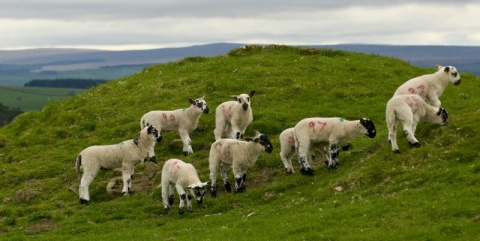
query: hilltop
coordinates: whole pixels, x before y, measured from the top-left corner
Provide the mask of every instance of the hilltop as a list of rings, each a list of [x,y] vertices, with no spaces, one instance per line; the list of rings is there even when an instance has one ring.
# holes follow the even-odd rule
[[[448,86],[440,100],[450,114],[450,123],[445,127],[421,123],[416,130],[422,147],[410,148],[404,136],[399,133],[400,154],[393,154],[387,141],[385,121],[385,104],[399,85],[412,77],[434,72],[434,68],[421,68],[395,58],[328,49],[309,49],[286,46],[251,46],[232,50],[224,55],[212,57],[189,57],[178,61],[146,67],[139,73],[102,84],[74,97],[49,104],[41,111],[22,114],[11,124],[0,129],[0,201],[0,239],[15,240],[87,240],[92,238],[104,240],[284,240],[473,240],[479,236],[480,208],[478,204],[480,176],[480,154],[474,144],[480,142],[479,77],[461,71],[462,85]],[[155,147],[159,166],[142,165],[136,168],[137,178],[143,180],[149,175],[149,185],[156,187],[160,182],[160,173],[152,176],[151,171],[161,170],[163,162],[170,158],[179,158],[195,165],[201,180],[209,180],[208,151],[213,140],[214,109],[232,95],[247,93],[251,90],[257,90],[251,101],[255,119],[246,132],[251,133],[255,128],[269,135],[275,148],[271,154],[264,153],[247,175],[247,192],[235,195],[227,192],[220,186],[217,200],[207,195],[202,205],[194,205],[193,212],[180,216],[174,211],[164,215],[159,188],[120,198],[111,198],[105,191],[108,182],[115,177],[113,172],[101,172],[90,187],[92,205],[80,206],[76,192],[78,185],[74,169],[74,158],[85,147],[98,144],[113,144],[135,137],[139,131],[139,120],[144,113],[153,109],[171,110],[188,107],[188,97],[197,98],[204,95],[212,113],[202,116],[197,130],[191,134],[194,154],[183,158],[181,148],[170,144],[179,134],[163,132],[163,141]],[[314,177],[303,176],[298,173],[286,175],[279,154],[278,135],[302,119],[314,116],[336,116],[348,119],[369,118],[375,122],[378,134],[374,139],[360,137],[352,140],[350,151],[340,151],[340,168],[329,173],[323,163],[316,162]],[[179,206],[177,195],[173,211]]]

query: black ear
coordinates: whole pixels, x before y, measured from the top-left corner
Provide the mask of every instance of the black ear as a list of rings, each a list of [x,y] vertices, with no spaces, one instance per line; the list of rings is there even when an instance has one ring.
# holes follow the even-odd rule
[[[252,90],[249,94],[250,98],[251,97],[257,92],[254,90]]]
[[[444,108],[439,108],[437,115],[441,115],[443,111],[444,112],[445,111]]]
[[[450,67],[448,66],[444,68],[444,72],[448,73],[450,69]]]
[[[231,98],[237,100],[237,96],[232,95]]]
[[[149,125],[148,124],[147,133],[149,134],[153,132],[154,127]]]
[[[191,98],[188,99],[188,100],[190,104],[194,105],[195,104],[195,100],[194,100]]]

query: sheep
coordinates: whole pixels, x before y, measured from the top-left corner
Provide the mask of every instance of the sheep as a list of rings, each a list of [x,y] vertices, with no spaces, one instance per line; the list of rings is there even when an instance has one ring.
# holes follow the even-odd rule
[[[351,121],[336,117],[330,118],[318,118],[307,118],[300,121],[294,126],[295,140],[295,146],[299,160],[300,172],[305,175],[313,175],[313,170],[310,165],[311,162],[309,153],[313,144],[320,142],[329,146],[328,161],[328,170],[330,171],[338,167],[338,157],[340,149],[340,146],[348,146],[348,140],[360,135],[366,135],[373,139],[376,135],[376,130],[373,121],[365,118]]]
[[[140,123],[141,128],[150,125],[154,126],[159,132],[164,131],[178,131],[179,134],[183,143],[183,154],[186,156],[193,153],[191,140],[189,134],[192,131],[197,128],[198,122],[202,114],[202,113],[209,114],[209,109],[203,95],[201,98],[194,100],[191,98],[188,99],[189,103],[191,104],[189,108],[170,111],[155,110],[147,113],[142,116]],[[155,155],[154,151],[155,143],[153,143],[148,152],[148,156],[151,161],[155,162]]]
[[[231,193],[231,187],[227,176],[227,172],[231,167],[235,180],[235,188],[234,193],[240,193],[246,191],[245,185],[247,169],[253,165],[263,151],[271,153],[273,149],[273,147],[268,136],[257,131],[255,131],[255,138],[247,138],[246,141],[231,139],[221,139],[214,142],[211,147],[209,157],[209,162],[211,185],[211,196],[215,198],[217,195],[216,181],[217,173],[220,172],[226,191]]]
[[[98,145],[88,147],[80,152],[76,159],[76,169],[77,177],[80,182],[79,188],[80,204],[90,204],[89,186],[97,175],[100,169],[112,169],[122,167],[123,188],[122,193],[126,195],[133,193],[131,186],[131,176],[133,175],[134,167],[139,164],[142,163],[147,155],[148,148],[159,139],[161,140],[160,132],[151,126],[147,126],[141,130],[138,136],[134,139],[127,140],[115,145]],[[83,166],[83,174],[80,178],[80,166]]]
[[[448,114],[446,110],[442,108],[430,106],[419,96],[415,94],[411,95],[401,95],[392,97],[388,102],[386,108],[386,121],[388,129],[388,140],[391,144],[393,153],[400,153],[396,140],[397,126],[397,122],[401,123],[406,136],[410,145],[414,147],[421,147],[414,135],[418,122],[428,122],[445,126],[448,122]]]
[[[291,160],[295,152],[295,142],[294,127],[285,130],[281,133],[279,137],[280,143],[281,148],[280,157],[283,163],[287,174],[291,174],[295,172],[293,168]],[[328,146],[327,144],[322,142],[312,143],[312,147],[310,148],[309,155],[314,159],[316,152],[320,152],[322,157],[320,158],[328,165],[329,160],[329,156],[326,154]],[[342,150],[348,150],[350,146],[348,142],[346,145],[342,146]]]
[[[423,98],[426,102],[430,102],[434,107],[440,107],[441,105],[439,98],[449,83],[453,83],[455,85],[459,85],[461,81],[460,75],[455,67],[449,66],[444,67],[437,64],[437,72],[430,74],[425,75],[414,78],[407,81],[399,87],[394,94],[394,96],[403,95],[413,94],[417,94]]]
[[[199,178],[196,170],[192,164],[183,162],[182,160],[176,159],[168,159],[165,163],[162,169],[161,183],[162,189],[162,197],[165,213],[169,212],[170,208],[174,201],[174,194],[173,187],[175,186],[180,199],[179,209],[178,214],[184,214],[184,207],[185,199],[187,202],[187,211],[192,212],[192,208],[191,199],[194,197],[200,205],[203,201],[203,198],[209,184],[208,182],[201,182]]]
[[[216,109],[216,124],[214,132],[215,140],[220,140],[225,131],[225,138],[239,139],[243,138],[245,131],[247,127],[253,120],[252,108],[251,107],[250,98],[255,94],[255,90],[253,90],[248,94],[241,94],[237,96],[230,96],[237,101],[229,101],[221,103]]]

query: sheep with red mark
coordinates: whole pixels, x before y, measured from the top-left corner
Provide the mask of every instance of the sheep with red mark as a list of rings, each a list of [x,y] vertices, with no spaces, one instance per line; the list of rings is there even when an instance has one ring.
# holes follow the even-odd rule
[[[214,132],[215,140],[218,140],[225,136],[225,138],[242,139],[244,135],[246,129],[249,124],[253,121],[253,117],[250,99],[255,93],[254,89],[248,94],[241,94],[237,96],[230,96],[236,101],[229,101],[221,103],[216,109],[216,123]]]
[[[141,128],[150,125],[154,126],[159,132],[166,131],[178,131],[178,132],[183,143],[183,154],[186,156],[193,153],[192,144],[189,134],[196,129],[200,118],[203,113],[209,113],[209,109],[206,102],[202,96],[201,98],[193,100],[192,98],[189,98],[190,107],[185,109],[179,109],[171,111],[154,110],[147,113],[142,116],[140,123]],[[153,143],[149,150],[149,154],[148,155],[151,161],[155,162],[155,155],[154,151],[155,143]]]
[[[123,188],[122,193],[127,195],[132,193],[132,188],[131,177],[133,174],[135,166],[143,162],[147,155],[149,147],[158,140],[162,140],[160,134],[153,126],[147,126],[141,130],[139,134],[135,139],[127,140],[115,145],[103,145],[91,146],[80,152],[76,159],[76,170],[77,176],[80,182],[79,188],[80,204],[89,204],[90,200],[89,191],[89,186],[97,175],[100,169],[112,169],[122,167]],[[83,175],[80,177],[80,167],[83,166]]]
[[[310,151],[313,145],[320,143],[329,146],[327,157],[328,157],[328,171],[338,168],[338,157],[341,146],[348,146],[349,140],[360,135],[366,135],[372,138],[376,136],[376,130],[373,121],[365,118],[351,121],[336,117],[332,118],[324,118],[318,117],[316,118],[307,118],[298,122],[294,128],[295,138],[295,147],[297,151],[298,158],[301,174],[313,175],[313,169],[311,166],[312,160],[311,162]]]
[[[235,180],[235,188],[234,193],[240,193],[246,190],[245,185],[247,169],[254,165],[260,155],[264,151],[271,153],[273,149],[273,147],[268,136],[257,131],[255,131],[255,137],[245,139],[246,141],[231,139],[221,139],[214,142],[211,147],[209,157],[209,162],[211,185],[211,196],[216,198],[217,194],[216,180],[218,172],[220,172],[226,191],[231,193],[231,186],[228,180],[227,172],[231,167]]]
[[[281,148],[280,157],[284,165],[287,174],[295,173],[292,163],[292,158],[296,152],[295,145],[295,140],[294,127],[285,130],[280,134],[279,139]],[[321,155],[321,159],[328,165],[329,160],[329,156],[327,154],[328,144],[323,142],[319,142],[317,143],[312,143],[309,153],[312,161],[315,159],[315,154],[319,152]],[[342,150],[348,150],[350,146],[348,142],[342,145]]]
[[[411,79],[407,81],[399,87],[394,94],[394,96],[412,94],[416,94],[422,97],[426,102],[431,104],[436,107],[440,107],[441,105],[439,98],[442,94],[449,83],[453,83],[455,85],[459,85],[461,81],[460,75],[455,67],[451,66],[444,67],[437,64],[437,72],[430,74],[424,75]]]
[[[392,97],[387,103],[386,112],[386,121],[388,129],[388,140],[391,144],[393,152],[400,153],[397,143],[396,137],[397,129],[397,123],[399,122],[402,124],[404,132],[410,145],[414,147],[420,147],[420,145],[414,134],[418,123],[423,122],[427,122],[437,124],[444,126],[448,123],[448,114],[445,109],[431,106],[424,101],[420,96],[414,94],[412,95],[401,95]]]
[[[191,200],[194,197],[199,205],[203,202],[203,198],[209,184],[208,182],[201,182],[195,168],[192,164],[183,162],[182,160],[176,159],[168,159],[165,163],[162,169],[161,183],[162,189],[162,199],[164,206],[165,213],[169,212],[171,206],[174,202],[174,194],[173,187],[175,187],[180,198],[180,201],[178,213],[183,215],[184,211],[185,201],[187,202],[187,211],[193,212]]]

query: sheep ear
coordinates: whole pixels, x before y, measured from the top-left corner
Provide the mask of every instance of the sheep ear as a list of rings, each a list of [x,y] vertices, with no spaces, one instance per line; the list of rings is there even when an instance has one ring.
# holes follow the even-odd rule
[[[232,98],[236,100],[238,100],[237,96],[232,95],[231,98]]]
[[[437,70],[439,70],[444,66],[439,65],[436,65]]]
[[[254,141],[254,138],[245,138],[246,141]]]
[[[205,98],[205,93],[200,99],[204,100]]]
[[[194,105],[195,104],[195,100],[194,100],[191,98],[188,99],[188,100],[190,104]]]
[[[250,98],[251,97],[257,92],[254,90],[252,90],[249,94]]]
[[[444,72],[448,73],[450,69],[450,67],[448,66],[444,68]]]
[[[443,108],[439,108],[437,115],[441,115],[444,110]]]

